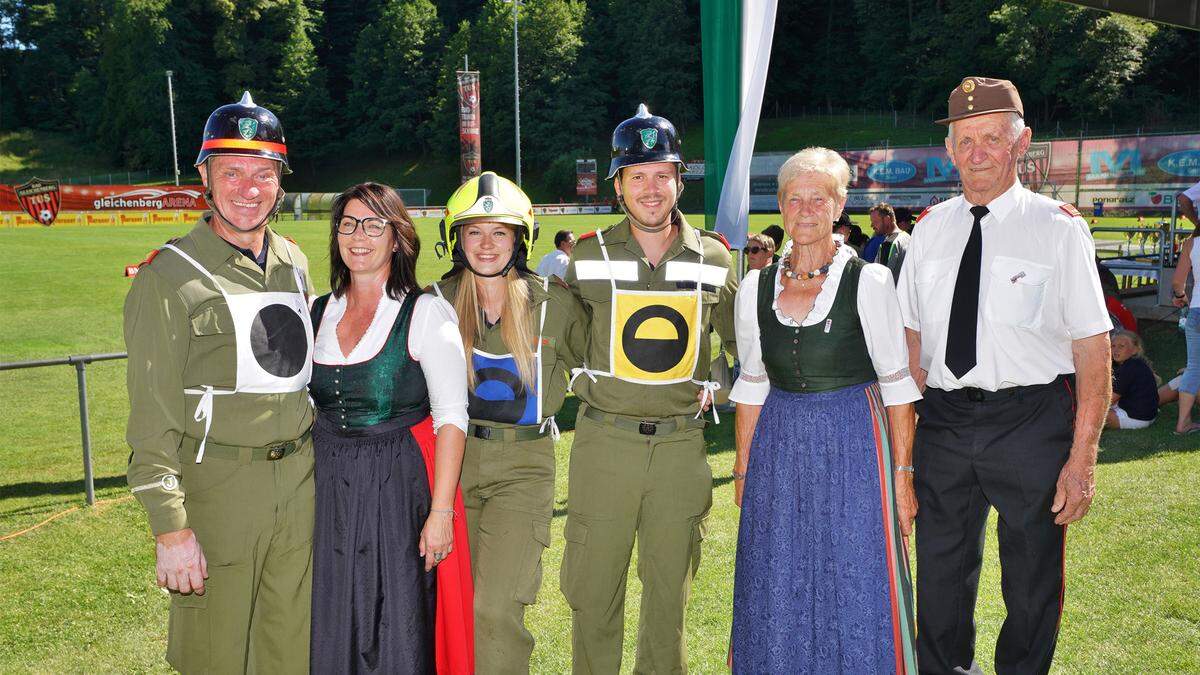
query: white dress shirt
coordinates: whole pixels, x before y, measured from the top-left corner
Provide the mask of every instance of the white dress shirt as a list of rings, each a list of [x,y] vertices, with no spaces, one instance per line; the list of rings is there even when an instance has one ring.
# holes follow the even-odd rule
[[[562,279],[565,275],[570,258],[566,253],[559,249],[555,249],[544,256],[540,261],[536,269],[536,274],[543,277],[547,277],[555,275]]]
[[[960,261],[972,227],[971,205],[962,195],[933,206],[918,220],[897,287],[905,326],[921,334],[920,366],[928,372],[927,385],[946,390],[973,387],[993,391],[1005,388],[1049,383],[1061,374],[1073,373],[1072,341],[1108,332],[1112,327],[1103,299],[1095,262],[1094,243],[1086,222],[1073,207],[1027,190],[1018,182],[988,205],[989,213],[981,220],[982,254],[976,354],[978,363],[959,380],[945,365],[948,322]]]
[[[861,271],[857,293],[856,304],[869,356],[880,383],[881,392],[885,405],[898,405],[919,400],[921,395],[908,370],[908,355],[902,321],[891,272],[884,265],[868,264]],[[741,372],[729,396],[733,402],[761,406],[771,390],[762,356],[758,315],[758,296],[760,269],[748,272],[740,283],[735,302],[735,328]],[[843,245],[837,249],[832,265],[808,315],[799,326],[812,326],[825,321],[832,307],[846,262],[857,256],[851,246]],[[776,269],[772,306],[777,320],[790,327],[797,327],[797,323],[779,309],[778,299],[782,289],[781,266]]]
[[[429,391],[431,414],[435,431],[445,424],[452,424],[466,432],[468,423],[467,408],[467,376],[465,356],[454,310],[446,300],[424,293],[417,298],[410,321],[408,346],[411,357],[420,364]],[[314,361],[322,365],[351,365],[371,360],[381,351],[391,332],[403,301],[392,300],[385,291],[366,332],[348,355],[343,353],[337,337],[337,328],[346,310],[346,297],[331,296],[315,334]]]

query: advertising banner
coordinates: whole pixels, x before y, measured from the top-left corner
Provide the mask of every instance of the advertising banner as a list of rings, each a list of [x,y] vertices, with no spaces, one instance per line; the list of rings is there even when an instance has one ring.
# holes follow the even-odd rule
[[[576,166],[577,175],[576,186],[576,193],[580,196],[595,196],[597,193],[598,178],[597,173],[597,159],[576,159]]]
[[[18,186],[0,185],[0,211],[22,211],[48,225],[54,222],[60,211],[168,211],[189,210],[202,211],[209,208],[203,197],[204,189],[201,185],[178,186],[90,185],[63,185],[55,181],[42,181],[35,179]],[[29,208],[36,210],[30,214]]]
[[[481,127],[480,80],[478,71],[456,71],[458,88],[460,145],[461,155],[460,165],[461,180],[464,182],[481,174]]]
[[[1048,196],[1086,208],[1098,200],[1108,207],[1132,209],[1170,209],[1175,194],[1200,180],[1200,133],[1159,136],[1139,136],[1034,142],[1018,164],[1018,173],[1023,185]],[[879,148],[841,152],[852,169],[848,207],[859,210],[881,201],[911,208],[922,208],[960,194],[959,174],[940,145],[923,147]],[[777,211],[776,177],[779,168],[790,154],[782,153],[756,154],[751,166],[751,210]]]

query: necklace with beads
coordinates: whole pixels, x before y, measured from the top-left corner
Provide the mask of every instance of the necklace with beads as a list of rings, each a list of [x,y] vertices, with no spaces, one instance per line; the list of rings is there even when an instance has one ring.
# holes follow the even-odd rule
[[[834,252],[829,261],[819,268],[813,271],[797,273],[792,269],[790,256],[785,257],[781,260],[782,274],[788,278],[803,281],[809,281],[825,274],[830,270],[836,257],[837,253],[841,246],[841,242],[835,241],[835,245]]]

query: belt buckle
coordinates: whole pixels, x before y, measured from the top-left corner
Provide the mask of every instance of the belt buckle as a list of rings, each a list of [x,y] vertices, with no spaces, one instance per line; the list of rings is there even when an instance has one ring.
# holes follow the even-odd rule
[[[653,422],[641,421],[639,424],[639,433],[643,435],[655,435],[657,430],[657,424]]]
[[[489,427],[481,426],[477,426],[475,430],[473,435],[477,438],[483,440],[490,440],[492,433],[492,429]]]
[[[985,399],[985,395],[983,391],[977,388],[967,388],[966,392],[968,400],[972,402],[983,402]]]
[[[288,448],[289,443],[285,443],[268,447],[267,458],[270,461],[275,461],[284,457],[284,455]]]

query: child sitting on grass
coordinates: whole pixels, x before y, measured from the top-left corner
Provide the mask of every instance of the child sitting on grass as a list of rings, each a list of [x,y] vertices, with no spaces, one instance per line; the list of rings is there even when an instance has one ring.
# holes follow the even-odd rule
[[[1145,357],[1143,344],[1138,334],[1125,330],[1113,331],[1110,338],[1114,368],[1112,403],[1106,419],[1105,427],[1112,429],[1140,429],[1148,427],[1155,419],[1159,403],[1156,378],[1150,364]]]

